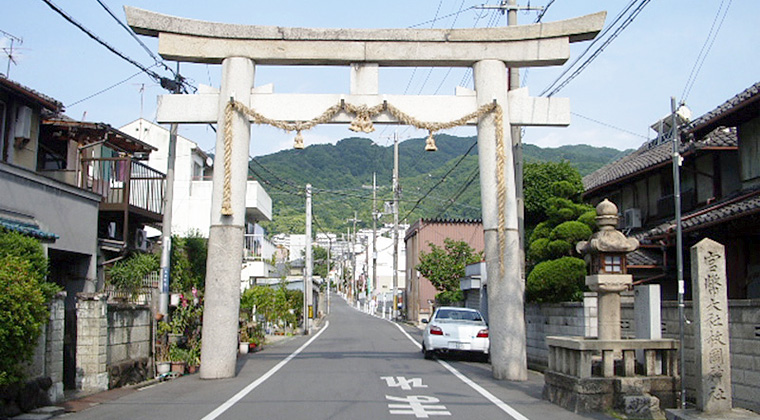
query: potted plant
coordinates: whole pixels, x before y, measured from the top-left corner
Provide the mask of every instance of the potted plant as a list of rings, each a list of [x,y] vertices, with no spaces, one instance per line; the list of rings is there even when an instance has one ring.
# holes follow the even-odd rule
[[[154,357],[155,357],[156,371],[157,375],[167,374],[171,369],[171,363],[169,355],[169,344],[167,340],[167,335],[170,329],[166,322],[158,322],[156,334],[155,352]]]
[[[171,371],[183,375],[185,372],[185,370],[189,356],[189,350],[180,348],[176,345],[172,344],[169,350],[169,355],[171,362]]]
[[[247,354],[249,350],[250,342],[249,344],[250,338],[249,334],[248,336],[247,328],[243,327],[240,331],[239,346],[239,353],[242,354]]]

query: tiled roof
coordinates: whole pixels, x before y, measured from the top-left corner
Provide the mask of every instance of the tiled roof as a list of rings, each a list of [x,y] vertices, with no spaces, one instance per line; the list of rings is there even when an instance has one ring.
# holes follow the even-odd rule
[[[651,249],[640,248],[635,251],[626,254],[627,266],[662,266],[662,253]]]
[[[744,216],[756,213],[760,213],[760,189],[758,189],[739,196],[716,203],[710,207],[697,210],[682,216],[682,227],[683,231],[687,231],[705,227],[725,220],[737,216]],[[675,232],[675,218],[654,228],[636,235],[638,239],[645,241],[654,238],[665,236]]]
[[[36,223],[28,222],[7,218],[0,218],[0,227],[23,234],[24,235],[47,241],[54,241],[60,237],[53,233],[43,231]]]
[[[52,98],[16,82],[12,81],[3,75],[0,75],[0,86],[25,96],[29,99],[38,103],[43,107],[55,112],[62,112],[65,106],[60,102]]]
[[[672,151],[673,145],[670,141],[651,147],[647,142],[637,150],[626,156],[597,170],[583,178],[584,188],[587,193],[599,187],[613,183],[622,179],[662,165],[672,161]],[[685,155],[697,150],[718,147],[737,147],[736,128],[719,127],[699,140],[681,143],[680,154]]]
[[[718,121],[721,119],[754,101],[755,105],[760,97],[760,81],[725,102],[713,110],[701,116],[692,122],[687,129],[687,131],[700,133],[705,130],[709,130],[715,124],[727,125],[726,122]]]

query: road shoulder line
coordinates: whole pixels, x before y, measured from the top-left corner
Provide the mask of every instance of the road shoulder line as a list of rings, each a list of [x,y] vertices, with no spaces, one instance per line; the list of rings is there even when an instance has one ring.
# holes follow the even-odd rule
[[[462,381],[506,413],[516,420],[529,420],[529,419],[510,406],[499,399],[484,388],[467,377],[452,366],[444,361],[437,359],[437,362]],[[394,325],[411,341],[420,349],[422,348],[421,344],[414,340],[399,324],[389,321]]]
[[[248,385],[213,411],[200,420],[214,420],[251,392],[260,385],[272,376],[300,353],[322,334],[329,326],[329,321],[326,321],[324,327],[315,335],[300,347],[256,380]]]

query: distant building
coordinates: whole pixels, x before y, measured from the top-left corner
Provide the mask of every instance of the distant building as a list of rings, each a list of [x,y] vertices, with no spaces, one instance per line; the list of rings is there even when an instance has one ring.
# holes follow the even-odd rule
[[[429,319],[437,291],[427,278],[423,277],[415,268],[419,264],[421,252],[430,252],[430,243],[442,247],[446,238],[465,242],[477,252],[484,251],[484,234],[481,220],[461,219],[420,219],[407,230],[404,240],[406,245],[406,309],[407,319],[413,322],[418,322],[423,318]]]

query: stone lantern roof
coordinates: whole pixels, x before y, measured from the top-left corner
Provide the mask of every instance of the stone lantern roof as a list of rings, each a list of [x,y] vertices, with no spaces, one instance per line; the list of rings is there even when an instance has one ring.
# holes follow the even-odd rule
[[[583,255],[590,255],[602,253],[620,253],[622,254],[634,251],[639,247],[638,239],[626,237],[623,233],[616,229],[618,222],[618,207],[607,199],[605,199],[596,206],[597,215],[596,220],[599,230],[591,235],[590,241],[582,241],[577,243],[576,250]]]

